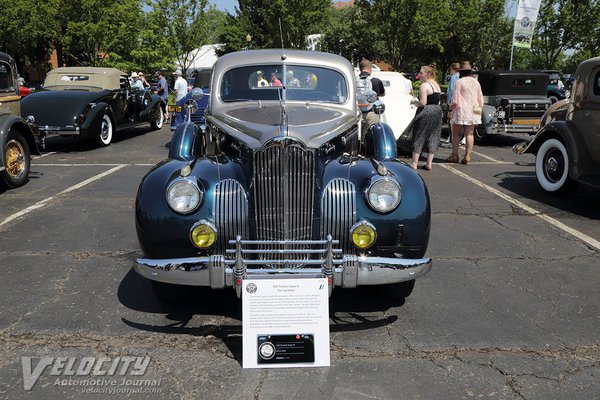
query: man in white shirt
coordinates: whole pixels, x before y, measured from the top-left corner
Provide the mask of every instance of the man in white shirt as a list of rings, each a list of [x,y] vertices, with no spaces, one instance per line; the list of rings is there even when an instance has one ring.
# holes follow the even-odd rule
[[[176,79],[174,85],[174,89],[176,97],[176,101],[178,101],[185,97],[187,93],[187,81],[182,77],[182,73],[181,69],[177,69],[174,73],[176,77]]]

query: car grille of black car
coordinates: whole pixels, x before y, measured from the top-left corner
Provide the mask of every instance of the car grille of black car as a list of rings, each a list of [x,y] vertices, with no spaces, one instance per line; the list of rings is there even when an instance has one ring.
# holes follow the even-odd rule
[[[314,204],[314,189],[315,173],[314,152],[295,144],[283,146],[276,144],[255,152],[254,157],[255,206],[257,229],[257,239],[262,240],[306,240],[311,239]]]

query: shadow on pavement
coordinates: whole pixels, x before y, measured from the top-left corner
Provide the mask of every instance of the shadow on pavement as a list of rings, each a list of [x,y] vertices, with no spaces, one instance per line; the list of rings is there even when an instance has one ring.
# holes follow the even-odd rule
[[[206,288],[191,288],[182,294],[182,301],[175,304],[166,304],[155,298],[149,281],[131,269],[120,283],[117,294],[120,303],[130,309],[146,313],[165,314],[165,320],[172,321],[165,324],[153,324],[141,323],[122,318],[123,323],[130,327],[144,331],[172,335],[213,336],[223,341],[238,362],[242,362],[241,336],[242,332],[242,304],[231,289],[213,290]],[[330,315],[330,332],[358,331],[379,328],[393,323],[399,319],[396,315],[386,315],[384,311],[404,304],[404,300],[393,302],[381,297],[376,288],[360,287],[355,289],[335,289],[329,301]],[[190,323],[195,315],[207,315],[220,316],[240,321],[239,324],[226,323],[222,325],[210,324],[191,327]]]

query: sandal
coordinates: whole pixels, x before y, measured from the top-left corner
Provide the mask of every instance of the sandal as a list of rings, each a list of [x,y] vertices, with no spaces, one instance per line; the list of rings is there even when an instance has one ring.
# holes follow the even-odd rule
[[[445,161],[449,163],[459,163],[459,158],[458,154],[452,154],[448,158],[447,157]]]
[[[468,155],[465,155],[463,159],[459,162],[464,165],[468,165],[470,161],[470,155],[466,154]]]
[[[423,170],[431,171],[432,167],[427,165],[428,164],[424,164],[422,167]]]

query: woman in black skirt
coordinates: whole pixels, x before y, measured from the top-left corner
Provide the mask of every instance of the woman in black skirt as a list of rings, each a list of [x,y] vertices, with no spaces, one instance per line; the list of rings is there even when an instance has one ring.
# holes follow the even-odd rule
[[[431,66],[422,66],[420,72],[420,78],[419,99],[414,99],[411,103],[419,108],[415,117],[413,128],[413,150],[411,168],[417,169],[419,158],[425,144],[427,144],[427,160],[423,167],[426,170],[431,170],[434,155],[438,148],[440,141],[442,121],[442,109],[440,105],[440,94],[441,90],[439,85],[435,79],[435,69]]]

